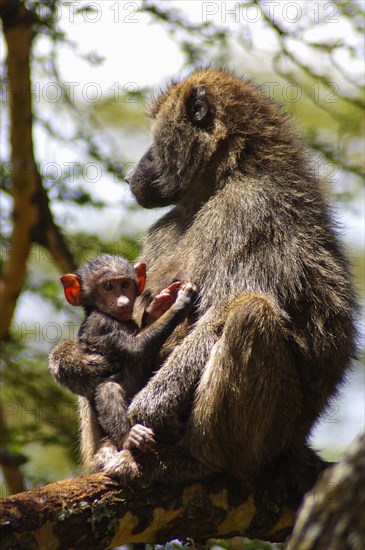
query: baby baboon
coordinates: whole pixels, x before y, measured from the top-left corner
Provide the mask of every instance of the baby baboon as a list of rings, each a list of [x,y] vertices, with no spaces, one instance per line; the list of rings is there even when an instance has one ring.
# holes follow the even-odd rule
[[[181,289],[181,283],[175,282],[161,292],[152,302],[148,310],[149,319],[159,319],[140,332],[132,317],[135,299],[144,289],[146,278],[146,265],[140,262],[133,267],[123,257],[104,254],[88,262],[74,274],[63,275],[61,279],[67,301],[74,306],[84,306],[85,317],[78,334],[78,341],[84,344],[91,353],[100,353],[107,362],[106,366],[91,362],[88,368],[79,367],[78,371],[71,376],[54,366],[51,354],[50,367],[56,379],[73,392],[86,398],[91,406],[96,412],[97,419],[104,433],[109,436],[118,449],[136,447],[144,452],[150,450],[155,443],[153,431],[145,426],[136,423],[131,429],[127,415],[127,409],[131,399],[145,384],[152,372],[160,348],[177,325],[184,319],[191,308],[194,292],[191,284],[186,284]],[[59,344],[67,352],[69,342]]]
[[[153,429],[158,443],[168,441],[169,429],[176,421],[185,423],[184,437],[176,443],[158,446],[159,463],[149,454],[136,457],[131,451],[99,454],[96,459],[111,474],[127,480],[137,476],[156,477],[162,481],[191,479],[222,471],[250,480],[270,464],[283,464],[308,486],[313,482],[322,461],[305,445],[311,429],[342,381],[355,350],[353,322],[355,303],[346,257],[336,235],[326,197],[313,171],[305,147],[278,105],[263,95],[257,86],[223,70],[204,69],[196,71],[183,81],[174,83],[152,103],[153,143],[130,178],[131,189],[139,204],[147,208],[176,205],[148,231],[144,241],[142,255],[149,267],[148,290],[142,294],[139,306],[141,314],[157,292],[172,280],[188,280],[199,287],[201,298],[195,324],[179,327],[163,348],[161,367],[132,400],[128,412],[131,425],[138,423]],[[80,348],[75,345],[74,358],[82,356]],[[55,352],[54,360],[63,361]]]

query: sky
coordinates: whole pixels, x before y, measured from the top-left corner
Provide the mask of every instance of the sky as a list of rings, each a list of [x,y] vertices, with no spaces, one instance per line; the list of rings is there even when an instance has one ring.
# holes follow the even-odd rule
[[[151,21],[150,15],[138,12],[139,2],[105,0],[90,2],[85,0],[73,3],[66,1],[59,13],[60,24],[70,38],[81,44],[85,53],[95,48],[99,55],[106,57],[103,65],[98,71],[98,78],[104,90],[111,86],[123,76],[123,82],[134,82],[139,86],[158,85],[169,76],[181,73],[183,57],[177,45],[162,26]],[[185,13],[192,23],[199,25],[205,22],[211,22],[228,30],[232,39],[240,33],[244,25],[250,24],[253,46],[264,53],[265,58],[277,48],[277,39],[274,34],[268,32],[262,17],[255,6],[249,5],[240,8],[237,2],[215,2],[188,0],[165,2],[161,4],[178,9]],[[349,24],[341,19],[333,2],[317,2],[305,0],[295,2],[264,0],[263,5],[267,13],[275,18],[288,29],[299,28],[309,20],[316,24],[305,34],[309,39],[321,42],[336,35],[336,40],[343,40],[357,46],[356,38],[352,36]],[[64,57],[64,75],[67,80],[83,83],[90,82],[92,73],[83,63],[75,61],[72,50],[68,59]],[[76,15],[77,9],[85,5],[94,8],[93,12]],[[359,69],[362,62],[360,58],[346,61],[348,65],[352,63],[354,72]],[[298,43],[294,47],[298,53],[306,54],[303,44]]]
[[[60,27],[78,47],[61,48],[59,52],[59,67],[62,80],[72,95],[80,102],[95,104],[113,94],[117,102],[120,93],[137,90],[147,86],[156,89],[162,88],[173,76],[184,74],[184,58],[176,42],[163,25],[155,23],[149,15],[138,11],[141,2],[131,1],[100,0],[94,1],[81,0],[73,2],[64,1],[57,13]],[[269,71],[273,54],[278,48],[277,38],[273,32],[269,32],[256,7],[251,4],[240,8],[237,2],[220,2],[181,0],[161,3],[181,10],[195,24],[210,22],[228,30],[232,43],[248,22],[253,49],[250,55],[242,55],[242,49],[236,48],[231,64],[241,74],[252,74]],[[356,37],[351,34],[347,23],[341,20],[335,2],[287,1],[264,0],[263,5],[267,13],[278,20],[286,29],[300,29],[310,22],[314,23],[313,28],[307,32],[309,39],[320,42],[335,36],[357,47]],[[108,219],[108,231],[118,233],[123,219],[115,206],[123,202],[133,202],[128,189],[116,183],[107,175],[103,174],[103,186],[98,186],[90,182],[97,196],[108,197],[112,205]],[[350,244],[356,243],[358,247],[363,247],[364,199],[349,208],[338,206],[338,215],[343,222],[344,237]],[[35,134],[39,159],[42,164],[77,162],[77,152],[50,142],[49,138],[41,129]],[[122,136],[118,145],[121,157],[136,163],[148,145],[148,135],[143,139],[137,138],[131,134]],[[39,100],[39,106],[45,113],[55,99],[55,86],[38,76],[36,95]],[[341,61],[358,76],[362,57]],[[50,43],[44,38],[37,41],[37,52],[46,56],[50,54]],[[94,52],[104,60],[100,65],[92,66],[81,56]],[[294,51],[305,60],[308,53],[301,41],[290,44]],[[123,228],[134,232],[141,222],[140,216],[136,215],[134,219],[127,222]],[[150,225],[156,216],[155,211],[143,214],[143,221]],[[93,222],[96,230],[103,230],[104,221],[98,216]],[[82,229],[89,218],[82,215],[76,222]],[[111,132],[106,132],[97,139],[108,141]],[[77,14],[78,10],[86,5],[92,10]],[[58,216],[62,214],[62,206],[55,210]],[[62,128],[67,125],[67,121],[60,121]],[[73,213],[72,206],[69,212],[71,220]],[[338,83],[346,87],[346,80]],[[317,63],[325,63],[320,57]]]

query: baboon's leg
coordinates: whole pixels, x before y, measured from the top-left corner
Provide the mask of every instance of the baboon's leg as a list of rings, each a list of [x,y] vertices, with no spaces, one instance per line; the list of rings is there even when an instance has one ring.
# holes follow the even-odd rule
[[[177,446],[157,446],[157,453],[142,456],[124,451],[107,464],[105,471],[126,481],[138,477],[156,478],[164,482],[198,479],[220,471],[226,471],[248,480],[256,473],[258,465],[262,466],[291,444],[294,423],[301,409],[301,393],[297,373],[287,343],[284,317],[271,299],[263,295],[247,295],[234,303],[230,311],[221,337],[215,345],[205,367],[196,392],[195,400],[185,436]]]
[[[231,308],[221,337],[214,347],[210,359],[205,368],[196,393],[196,399],[189,425],[188,438],[192,455],[215,468],[224,469],[244,478],[255,472],[257,466],[265,463],[265,458],[270,461],[291,443],[294,423],[300,412],[302,403],[301,389],[294,362],[288,347],[284,316],[269,297],[259,294],[251,294],[237,300]]]
[[[116,446],[121,450],[125,439],[130,429],[130,425],[127,414],[128,405],[125,392],[119,382],[109,379],[107,379],[96,388],[95,395],[95,406],[97,411],[98,419],[105,433],[112,438]]]

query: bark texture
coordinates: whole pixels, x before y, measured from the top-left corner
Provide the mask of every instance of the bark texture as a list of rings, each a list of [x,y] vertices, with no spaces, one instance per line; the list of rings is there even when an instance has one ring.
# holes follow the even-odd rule
[[[11,152],[10,165],[10,186],[3,189],[11,195],[13,201],[12,230],[9,246],[4,261],[0,284],[0,345],[8,336],[10,326],[19,296],[24,286],[29,255],[33,244],[38,243],[46,248],[56,264],[62,272],[72,271],[75,266],[72,256],[62,235],[53,218],[49,205],[49,201],[36,162],[33,149],[33,124],[31,71],[30,60],[32,44],[39,23],[34,12],[29,11],[24,3],[18,0],[0,0],[0,13],[7,50],[7,80],[5,88],[8,98]],[[16,461],[3,458],[3,452],[0,461],[7,489],[14,494],[24,489],[23,476]],[[6,419],[1,415],[0,422],[1,433],[6,435]],[[6,453],[6,437],[2,436],[0,442]]]
[[[354,442],[344,460],[324,472],[313,489],[306,496],[300,511],[288,548],[292,550],[363,550],[365,546],[365,441],[364,435]]]
[[[176,538],[183,539],[230,538],[239,535],[273,541],[283,541],[291,531],[300,498],[287,490],[283,479],[276,479],[264,488],[251,492],[239,480],[220,476],[202,482],[173,487],[153,486],[122,487],[103,474],[94,474],[59,482],[34,490],[9,497],[0,503],[0,537],[2,541],[2,550],[19,549],[29,550],[40,549],[103,549],[129,543],[163,543]]]

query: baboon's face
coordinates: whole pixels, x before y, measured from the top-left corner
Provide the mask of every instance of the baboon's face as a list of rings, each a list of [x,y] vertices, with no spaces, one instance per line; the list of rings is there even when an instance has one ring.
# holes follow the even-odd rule
[[[215,71],[208,69],[195,72],[183,82],[172,84],[168,90],[157,98],[151,107],[152,127],[154,140],[152,145],[142,158],[133,173],[128,179],[132,192],[141,206],[148,208],[176,204],[182,196],[188,195],[193,201],[195,193],[202,195],[202,185],[205,198],[214,191],[217,178],[222,177],[222,165],[226,174],[236,166],[250,132],[256,132],[257,128],[252,123],[255,114],[260,116],[263,99],[255,87],[223,71]]]
[[[194,193],[193,182],[198,180],[202,171],[209,161],[216,148],[217,113],[212,91],[201,70],[201,74],[195,73],[182,83],[174,84],[153,103],[151,110],[151,116],[153,120],[153,144],[143,156],[133,173],[128,179],[132,192],[140,205],[149,208],[168,205],[177,203],[184,189],[191,187]]]

